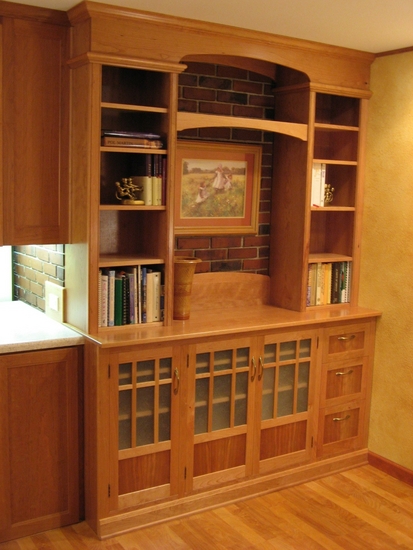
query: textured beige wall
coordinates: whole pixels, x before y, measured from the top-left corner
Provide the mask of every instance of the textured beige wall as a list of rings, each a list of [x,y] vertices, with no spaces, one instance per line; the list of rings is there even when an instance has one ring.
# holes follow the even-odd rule
[[[369,450],[413,470],[413,51],[394,55],[377,58],[372,65],[371,89],[373,93],[370,103],[367,145],[366,182],[364,206],[360,299],[359,304],[381,310],[382,316],[378,323],[374,371],[369,444]]]

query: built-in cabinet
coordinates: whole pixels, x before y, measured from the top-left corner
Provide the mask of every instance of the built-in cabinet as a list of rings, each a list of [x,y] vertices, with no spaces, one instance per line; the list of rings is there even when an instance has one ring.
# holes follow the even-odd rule
[[[292,40],[206,24],[118,10],[93,3],[82,3],[68,12],[73,29],[71,68],[72,117],[71,122],[71,244],[67,248],[67,321],[87,333],[85,376],[85,471],[86,519],[101,537],[271,490],[365,462],[368,414],[376,312],[357,307],[365,128],[371,55]],[[245,274],[196,274],[194,307],[188,322],[172,320],[174,243],[175,157],[179,130],[232,127],[271,133],[274,137],[269,276]],[[178,75],[185,71],[185,61],[219,64],[253,71],[274,81],[274,120],[262,120],[177,111],[179,94]],[[100,322],[100,272],[110,268],[120,269],[147,266],[161,270],[164,287],[164,316],[161,322],[107,327]],[[116,198],[116,183],[141,174],[147,152],[166,159],[165,201],[158,206],[124,204]],[[308,306],[309,266],[337,262],[352,263],[351,298],[345,303]],[[103,129],[157,133],[165,143],[157,152],[110,146],[100,143]],[[311,199],[313,163],[326,164],[326,182],[334,191],[334,201],[315,208]]]
[[[2,164],[0,189],[4,190],[0,201],[1,213],[0,244],[16,245],[66,243],[69,235],[69,156],[68,141],[69,123],[69,71],[67,65],[69,54],[69,26],[65,13],[49,10],[37,12],[32,9],[24,13],[22,9],[8,4],[0,7],[1,21],[1,96],[0,117],[2,121],[1,152]]]
[[[1,488],[0,503],[0,542],[29,535],[38,532],[78,522],[83,512],[81,483],[83,462],[82,457],[82,353],[80,348],[71,347],[48,350],[0,355],[0,484]]]
[[[139,527],[153,521],[153,514],[165,519],[281,486],[323,473],[323,459],[330,458],[327,469],[347,467],[363,462],[367,436],[366,413],[369,403],[375,320],[366,318],[351,322],[316,323],[296,329],[249,330],[236,337],[232,335],[209,337],[190,333],[199,325],[196,321],[187,328],[186,338],[177,336],[169,343],[130,345],[99,351],[93,343],[87,345],[94,364],[87,377],[86,400],[91,400],[89,412],[97,421],[98,429],[86,433],[88,470],[96,472],[100,487],[89,496],[86,516],[99,536],[105,537],[128,528]],[[99,394],[109,406],[99,407]]]

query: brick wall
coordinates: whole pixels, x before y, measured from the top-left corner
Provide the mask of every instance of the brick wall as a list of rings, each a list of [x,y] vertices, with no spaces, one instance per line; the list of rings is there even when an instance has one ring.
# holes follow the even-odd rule
[[[29,245],[13,247],[13,294],[15,300],[20,300],[34,307],[43,311],[45,310],[45,281],[49,280],[61,286],[64,286],[65,259],[64,252],[64,245]]]
[[[176,254],[194,256],[204,260],[197,268],[197,272],[218,271],[244,271],[268,274],[270,208],[271,199],[273,136],[269,133],[257,130],[233,128],[202,128],[180,132],[178,138],[208,141],[216,141],[262,145],[261,182],[259,204],[259,229],[257,235],[176,237]],[[274,95],[272,90],[274,82],[264,76],[242,69],[204,63],[187,63],[188,69],[179,76],[179,111],[194,112],[219,115],[274,120]]]

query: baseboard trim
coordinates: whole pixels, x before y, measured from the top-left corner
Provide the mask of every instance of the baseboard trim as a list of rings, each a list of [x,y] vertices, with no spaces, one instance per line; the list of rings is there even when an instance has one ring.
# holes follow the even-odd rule
[[[413,486],[413,471],[406,468],[381,456],[369,451],[368,454],[368,460],[369,464],[391,476],[412,486]]]
[[[157,504],[148,505],[138,509],[116,513],[98,521],[97,535],[101,540],[141,528],[188,516],[198,512],[215,508],[219,506],[226,505],[242,500],[272,492],[360,466],[368,464],[367,455],[367,448],[343,455],[296,467],[289,470],[276,472],[217,488],[186,496],[180,499],[173,499]]]

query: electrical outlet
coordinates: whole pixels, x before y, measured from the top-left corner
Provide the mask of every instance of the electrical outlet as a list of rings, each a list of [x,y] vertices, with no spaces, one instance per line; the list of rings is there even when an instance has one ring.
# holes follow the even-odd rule
[[[45,312],[48,316],[54,320],[62,323],[64,320],[64,300],[65,288],[58,285],[49,281],[45,281]]]

